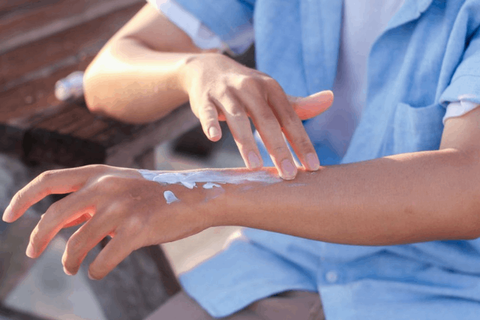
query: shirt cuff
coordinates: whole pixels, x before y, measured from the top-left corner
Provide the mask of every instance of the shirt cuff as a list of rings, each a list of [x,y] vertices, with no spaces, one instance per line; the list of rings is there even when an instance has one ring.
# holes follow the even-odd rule
[[[445,115],[443,119],[443,124],[445,124],[446,120],[450,118],[463,116],[465,114],[480,106],[480,104],[473,102],[465,100],[459,100],[461,101],[457,101],[449,103],[447,107]]]
[[[214,33],[196,17],[173,0],[166,1],[156,0],[147,0],[147,2],[154,6],[158,10],[162,12],[167,18],[186,33],[191,38],[195,45],[201,49],[217,49],[222,52],[229,51],[236,55],[240,54],[246,51],[253,42],[254,38],[253,25],[249,24],[239,29],[235,35],[226,41],[222,41],[221,38]]]

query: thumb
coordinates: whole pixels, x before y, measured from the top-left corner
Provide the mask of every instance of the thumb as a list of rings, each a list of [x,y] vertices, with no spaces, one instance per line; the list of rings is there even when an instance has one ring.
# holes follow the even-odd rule
[[[329,90],[319,92],[304,98],[298,97],[288,96],[289,101],[293,107],[296,113],[301,120],[306,120],[314,117],[322,113],[330,107],[333,101],[334,97],[333,92]]]

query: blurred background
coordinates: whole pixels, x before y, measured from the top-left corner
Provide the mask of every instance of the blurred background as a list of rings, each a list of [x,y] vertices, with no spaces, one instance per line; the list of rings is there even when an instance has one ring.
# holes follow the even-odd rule
[[[13,194],[34,176],[46,168],[64,167],[105,161],[117,146],[143,132],[155,132],[151,127],[130,126],[92,115],[86,115],[87,111],[81,99],[62,101],[70,96],[55,96],[55,83],[76,71],[83,71],[107,40],[145,4],[144,0],[0,0],[0,210],[4,210]],[[26,268],[26,272],[12,285],[11,275],[15,270],[17,256],[23,256],[28,235],[40,215],[51,202],[46,201],[32,210],[33,223],[15,227],[0,222],[0,319],[37,319],[36,316],[48,319],[106,319],[104,312],[93,294],[84,275],[69,277],[64,274],[61,261],[66,240],[58,236],[42,256]],[[227,127],[223,124],[223,139],[214,144],[206,139],[199,126],[194,127],[154,147],[154,168],[165,170],[179,170],[209,167],[213,168],[240,167],[244,165]],[[183,240],[162,245],[175,273],[180,274],[221,250],[227,240],[240,235],[236,227],[210,228],[199,234]],[[243,56],[237,57],[239,61],[253,65],[253,48]],[[20,310],[19,314],[10,314],[8,310]],[[25,262],[19,262],[18,268],[22,269]]]

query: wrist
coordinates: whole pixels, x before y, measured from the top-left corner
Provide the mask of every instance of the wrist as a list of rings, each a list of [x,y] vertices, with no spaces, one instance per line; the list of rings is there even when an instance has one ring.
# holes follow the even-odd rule
[[[212,65],[211,61],[214,61],[213,65],[220,64],[222,59],[229,59],[229,58],[220,53],[212,52],[210,53],[206,53],[190,54],[186,55],[182,61],[180,69],[178,73],[178,79],[179,85],[186,94],[188,94],[195,82],[194,80],[202,75],[207,68],[210,69]]]
[[[202,203],[197,205],[197,212],[200,216],[200,220],[204,223],[205,228],[221,226],[231,225],[231,219],[228,218],[231,213],[232,213],[231,208],[228,204],[229,204],[229,198],[231,201],[232,196],[227,185],[222,184],[220,188],[216,188],[208,190],[202,190],[203,195],[203,199]]]

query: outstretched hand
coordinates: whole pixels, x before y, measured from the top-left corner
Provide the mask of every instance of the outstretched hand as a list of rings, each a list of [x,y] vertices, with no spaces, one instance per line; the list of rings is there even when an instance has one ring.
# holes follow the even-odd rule
[[[287,138],[305,169],[311,171],[318,170],[320,164],[314,148],[303,126],[301,121],[317,116],[329,108],[333,101],[333,93],[329,91],[323,91],[305,98],[299,98],[287,96],[280,85],[272,78],[261,72],[246,67],[225,56],[217,54],[205,54],[197,57],[188,62],[184,79],[193,112],[199,119],[205,134],[211,141],[218,141],[221,137],[221,131],[219,121],[226,121],[247,167],[251,169],[257,169],[264,166],[251,130],[249,118],[251,118],[263,141],[281,177],[288,180],[295,178],[297,171],[294,161],[283,135]]]
[[[71,194],[51,205],[32,232],[26,254],[32,258],[39,257],[56,234],[62,229],[84,223],[68,240],[62,260],[65,272],[71,275],[76,274],[87,253],[92,249],[106,236],[111,236],[112,240],[107,245],[99,254],[89,268],[89,276],[94,279],[101,279],[133,251],[142,247],[176,240],[196,233],[210,226],[208,222],[201,213],[205,190],[200,188],[193,190],[177,185],[168,186],[182,200],[168,205],[162,195],[166,187],[158,183],[146,180],[137,170],[111,167],[103,165],[93,165],[78,168],[47,171],[38,176],[15,195],[4,213],[3,220],[7,222],[13,222],[22,216],[28,208],[50,194]]]

